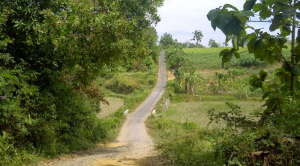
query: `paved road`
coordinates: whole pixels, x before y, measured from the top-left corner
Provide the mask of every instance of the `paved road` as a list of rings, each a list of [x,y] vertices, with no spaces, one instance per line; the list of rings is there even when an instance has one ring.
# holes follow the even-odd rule
[[[72,158],[53,161],[51,163],[43,164],[41,165],[61,165],[65,166],[68,165],[72,166],[77,165],[158,165],[154,163],[149,163],[149,161],[144,161],[156,155],[153,149],[154,143],[146,131],[145,122],[148,117],[151,113],[152,109],[156,104],[162,95],[164,91],[166,84],[166,71],[165,52],[161,51],[159,59],[159,70],[157,84],[155,88],[149,96],[133,113],[129,114],[124,124],[118,137],[114,142],[110,144],[105,148],[101,148],[86,152],[77,155],[71,156]]]
[[[164,91],[166,84],[166,66],[164,52],[163,50],[160,55],[159,71],[158,76],[157,84],[155,88],[150,95],[137,109],[137,110],[130,114],[130,115],[126,120],[121,131],[119,136],[116,140],[116,141],[121,142],[131,143],[135,144],[140,143],[147,142],[151,140],[149,136],[146,132],[145,125],[145,121],[151,113],[152,109],[156,104],[160,98]]]

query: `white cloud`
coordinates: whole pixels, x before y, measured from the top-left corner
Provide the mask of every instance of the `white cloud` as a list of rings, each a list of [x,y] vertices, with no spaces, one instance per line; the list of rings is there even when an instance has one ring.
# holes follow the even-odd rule
[[[161,22],[159,22],[156,28],[159,36],[166,32],[172,34],[174,39],[176,39],[180,42],[184,42],[191,39],[193,36],[192,32],[196,30],[201,30],[204,36],[202,42],[203,46],[208,44],[209,39],[213,38],[218,42],[225,40],[225,35],[219,30],[215,31],[212,29],[210,21],[208,20],[206,16],[209,11],[215,8],[222,6],[227,3],[235,6],[241,10],[245,1],[246,0],[184,0],[165,0],[164,6],[159,9],[159,14],[161,17]]]

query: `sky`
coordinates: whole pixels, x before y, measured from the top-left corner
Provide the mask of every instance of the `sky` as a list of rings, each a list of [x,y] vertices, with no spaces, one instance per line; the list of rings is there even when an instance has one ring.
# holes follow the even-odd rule
[[[225,40],[225,36],[220,30],[214,31],[211,26],[211,24],[206,15],[211,10],[218,7],[222,6],[227,3],[235,6],[239,9],[242,9],[244,4],[245,0],[165,0],[164,5],[157,10],[161,18],[161,22],[157,23],[156,29],[159,36],[161,36],[166,32],[172,35],[175,40],[176,38],[179,42],[183,42],[190,41],[193,37],[193,32],[196,30],[201,30],[204,36],[200,44],[207,46],[210,38],[214,39],[218,43],[223,43]],[[269,29],[266,24],[257,23],[255,24],[251,24],[255,27],[265,27],[265,29]]]

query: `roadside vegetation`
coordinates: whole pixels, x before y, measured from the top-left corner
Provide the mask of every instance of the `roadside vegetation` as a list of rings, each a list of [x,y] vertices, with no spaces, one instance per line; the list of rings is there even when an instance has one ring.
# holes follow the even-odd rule
[[[158,52],[156,30],[150,26],[156,24],[159,20],[156,9],[163,4],[160,0],[143,2],[135,0],[131,1],[85,0],[57,0],[41,1],[5,0],[0,2],[0,165],[23,165],[35,163],[42,158],[50,158],[67,153],[93,148],[96,143],[108,141],[114,138],[124,117],[123,113],[125,109],[133,110],[137,104],[145,99],[156,80],[156,67]],[[106,97],[114,97],[123,100],[123,105],[112,113],[101,119],[96,117],[101,110],[99,105],[110,104],[106,101]]]
[[[150,132],[158,143],[157,147],[170,165],[299,165],[299,133],[299,111],[299,75],[299,50],[300,46],[298,14],[300,1],[265,1],[247,0],[242,11],[229,4],[210,10],[207,16],[212,23],[212,28],[221,30],[227,37],[226,42],[232,41],[232,48],[211,48],[207,49],[199,48],[190,49],[182,48],[182,44],[175,44],[165,45],[169,68],[175,76],[175,80],[169,80],[167,89],[164,97],[157,106],[157,111],[160,115],[154,115],[147,121]],[[258,15],[261,21],[270,21],[270,31],[280,30],[279,35],[271,35],[261,29],[254,29],[249,23],[254,14]],[[291,36],[291,41],[286,40]]]
[[[150,132],[157,144],[158,149],[170,165],[221,165],[225,162],[225,158],[219,157],[215,159],[214,141],[221,140],[220,131],[226,126],[225,122],[213,122],[208,115],[208,110],[217,109],[216,113],[223,112],[228,112],[232,109],[226,105],[226,101],[240,107],[239,111],[242,115],[246,115],[252,119],[258,119],[256,114],[262,113],[263,109],[261,99],[262,91],[254,88],[249,85],[249,77],[263,68],[271,73],[274,72],[274,67],[264,62],[257,60],[257,64],[246,66],[239,64],[237,58],[234,63],[226,64],[222,69],[222,61],[219,57],[219,53],[223,48],[181,48],[176,46],[172,46],[167,49],[166,54],[168,61],[168,67],[173,79],[169,79],[165,93],[160,101],[155,108],[157,111],[157,116],[153,115],[147,120],[147,126],[150,130]],[[240,61],[249,59],[255,61],[249,54],[245,54],[245,57],[241,58]],[[191,86],[190,82],[193,83],[194,90],[187,90]],[[197,79],[190,79],[191,75]],[[176,65],[178,61],[182,62]],[[178,69],[174,66],[180,66]]]

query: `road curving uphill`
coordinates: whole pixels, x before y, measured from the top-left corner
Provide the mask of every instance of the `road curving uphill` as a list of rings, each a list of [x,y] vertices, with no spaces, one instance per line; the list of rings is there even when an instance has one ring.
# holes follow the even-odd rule
[[[157,83],[151,94],[149,96],[133,113],[129,114],[125,121],[120,133],[117,139],[112,143],[87,152],[83,152],[64,159],[58,159],[49,163],[45,163],[40,165],[61,165],[65,166],[88,165],[111,165],[158,165],[157,160],[153,159],[155,157],[154,144],[152,140],[148,134],[146,130],[145,122],[148,117],[151,113],[152,109],[156,104],[162,95],[164,91],[166,84],[166,71],[165,52],[161,51],[159,59],[159,69]]]

